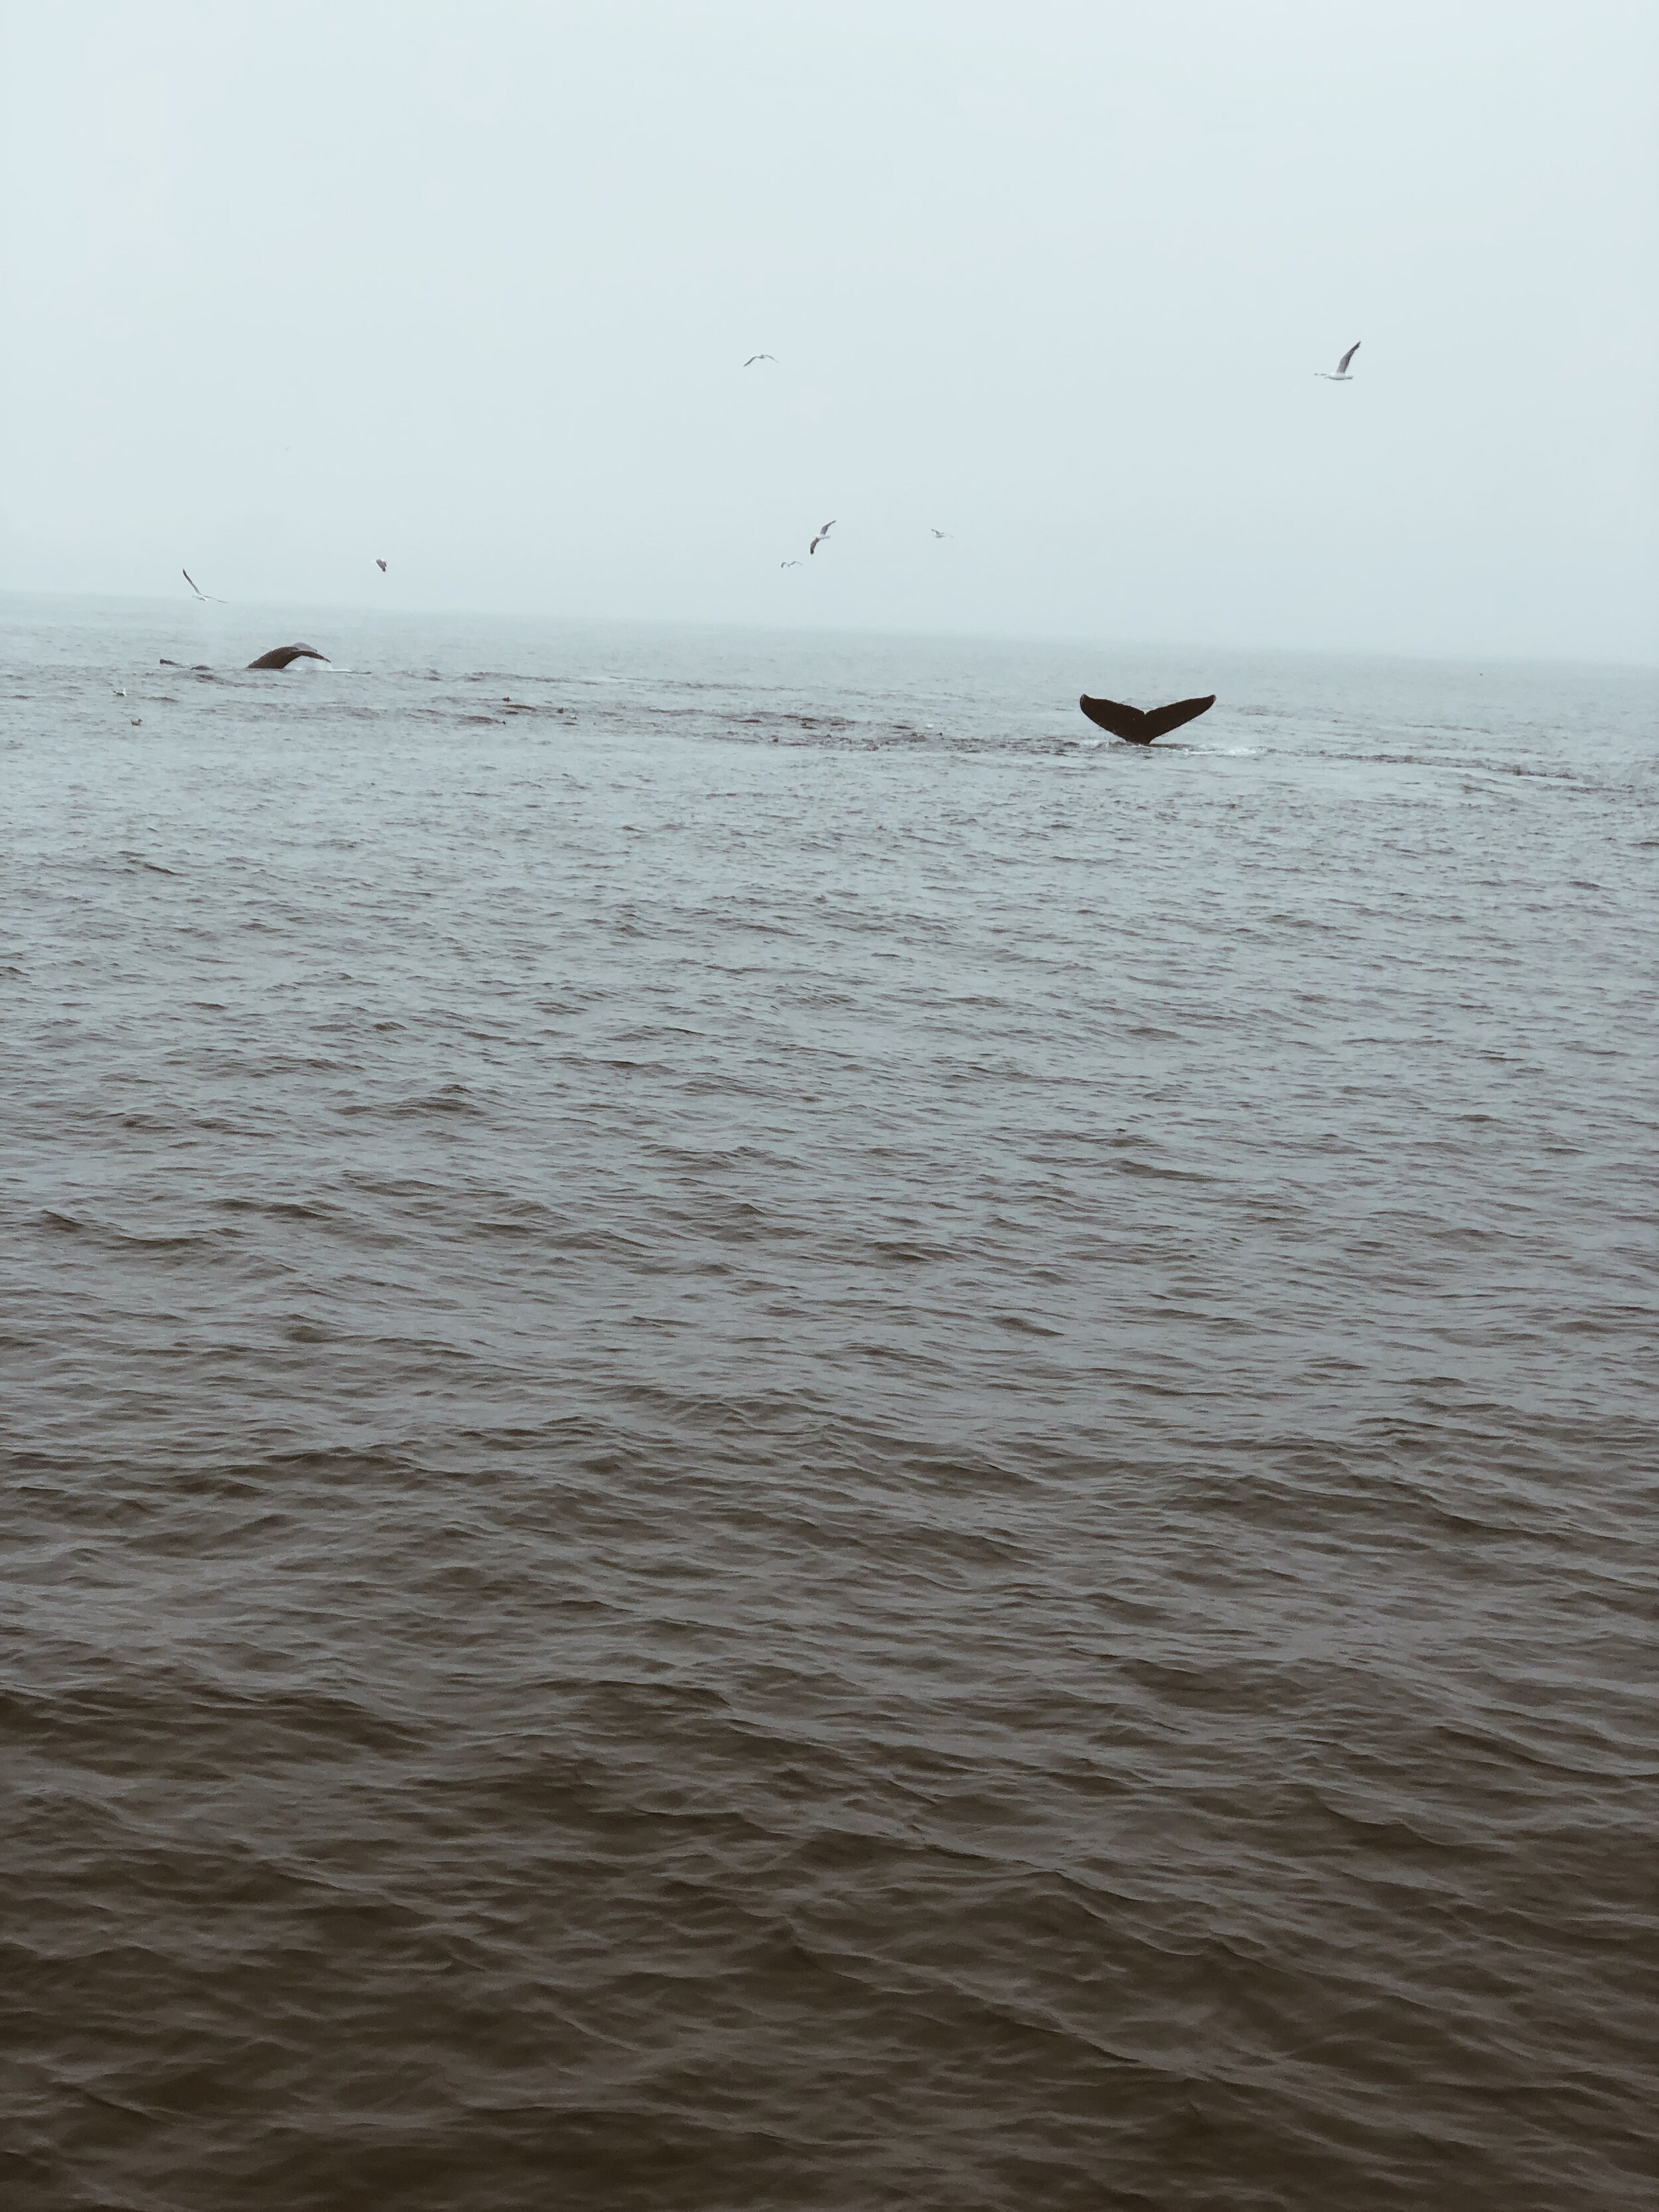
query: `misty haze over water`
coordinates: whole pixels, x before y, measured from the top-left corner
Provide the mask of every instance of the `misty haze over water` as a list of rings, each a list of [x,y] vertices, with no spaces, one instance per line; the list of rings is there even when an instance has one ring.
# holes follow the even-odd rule
[[[23,2212],[1647,2212],[1659,2180],[1654,1565],[1659,457],[1655,400],[1658,16],[1635,0],[994,5],[994,0],[611,0],[84,3],[0,22],[0,1468],[4,1469],[0,2198]],[[1139,708],[1216,696],[1150,748],[1112,742],[1079,696]]]
[[[1658,17],[1632,0],[1405,0],[1372,12],[1292,0],[1184,0],[1167,8],[854,0],[823,10],[750,0],[456,9],[452,0],[273,0],[256,11],[173,0],[139,9],[92,0],[74,9],[12,10],[0,39],[0,271],[13,338],[0,356],[0,588],[160,594],[180,568],[232,601],[705,620],[763,626],[1165,639],[1208,647],[1659,658],[1655,259],[1659,252]],[[834,515],[834,558],[781,569]],[[1360,340],[1352,384],[1316,381]]]

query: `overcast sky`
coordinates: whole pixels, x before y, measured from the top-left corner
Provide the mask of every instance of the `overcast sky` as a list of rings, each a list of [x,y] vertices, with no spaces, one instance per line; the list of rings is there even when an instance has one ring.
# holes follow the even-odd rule
[[[1656,9],[1646,0],[1163,0],[1163,5],[969,0],[70,0],[7,12],[0,40],[0,586],[171,595],[181,565],[228,599],[1090,635],[1106,639],[1643,658],[1659,653]],[[1353,383],[1316,380],[1358,338]]]

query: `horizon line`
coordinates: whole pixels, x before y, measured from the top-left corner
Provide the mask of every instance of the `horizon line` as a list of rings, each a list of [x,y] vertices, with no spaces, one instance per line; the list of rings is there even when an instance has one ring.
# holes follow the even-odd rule
[[[981,626],[945,629],[729,617],[542,611],[499,611],[477,606],[431,604],[375,605],[282,599],[264,600],[213,600],[222,620],[245,606],[251,615],[285,612],[354,617],[496,622],[505,626],[584,624],[777,636],[866,638],[1084,647],[1095,651],[1235,654],[1249,656],[1410,661],[1455,665],[1493,662],[1518,666],[1581,666],[1659,672],[1659,641],[1649,657],[1576,651],[1518,653],[1508,648],[1228,642],[1174,635],[1109,638],[1081,631],[995,630]],[[204,602],[127,591],[52,589],[0,584],[0,599],[114,604],[197,618]]]

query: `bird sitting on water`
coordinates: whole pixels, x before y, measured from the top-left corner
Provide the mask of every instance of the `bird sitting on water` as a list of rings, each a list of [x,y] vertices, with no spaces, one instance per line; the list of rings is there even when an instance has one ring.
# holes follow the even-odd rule
[[[1340,356],[1336,372],[1315,372],[1316,375],[1324,380],[1354,380],[1349,372],[1349,366],[1359,348],[1360,342],[1357,342]]]
[[[809,544],[809,555],[815,554],[817,545],[827,538],[828,534],[834,526],[834,519],[825,523]]]

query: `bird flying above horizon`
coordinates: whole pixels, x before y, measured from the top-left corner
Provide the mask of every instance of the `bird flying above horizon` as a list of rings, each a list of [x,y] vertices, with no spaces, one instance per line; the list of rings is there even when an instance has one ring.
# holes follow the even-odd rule
[[[944,540],[948,535],[938,529],[930,527],[932,535],[938,540]]]
[[[198,599],[204,602],[220,604],[223,603],[204,592],[190,576],[187,570],[181,568],[181,574]]]
[[[748,358],[743,365],[745,368],[757,362],[765,361],[775,362],[776,357],[768,353],[758,353]]]
[[[798,559],[787,559],[780,562],[781,568],[803,565]]]
[[[375,564],[383,574],[387,570],[387,564],[386,561],[377,556]]]
[[[825,523],[809,544],[809,555],[815,554],[817,544],[824,541],[834,525],[834,519]]]
[[[1359,348],[1360,342],[1357,342],[1341,356],[1335,372],[1315,372],[1316,375],[1324,380],[1353,380],[1349,372],[1350,364]]]

